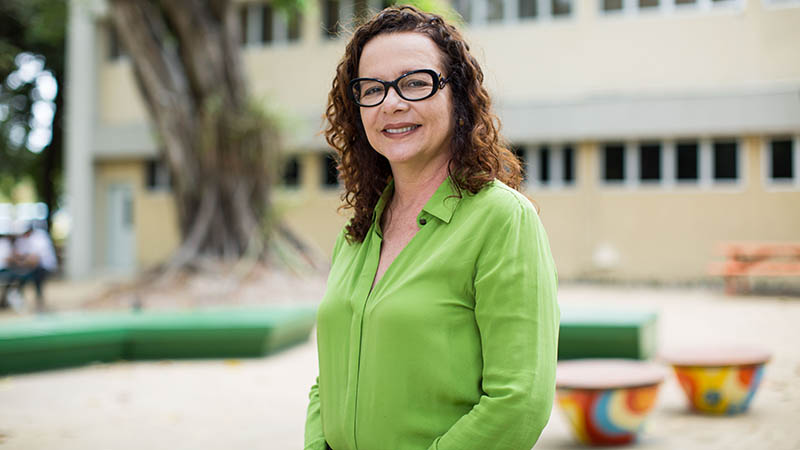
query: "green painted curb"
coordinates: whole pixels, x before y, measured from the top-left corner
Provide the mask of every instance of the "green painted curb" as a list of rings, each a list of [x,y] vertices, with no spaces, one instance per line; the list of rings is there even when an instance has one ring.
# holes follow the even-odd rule
[[[70,314],[4,321],[0,323],[0,376],[15,373],[21,373],[82,365],[94,362],[125,360],[250,357],[260,357],[306,340],[315,321],[316,313],[313,308],[221,308],[192,311],[124,313]]]

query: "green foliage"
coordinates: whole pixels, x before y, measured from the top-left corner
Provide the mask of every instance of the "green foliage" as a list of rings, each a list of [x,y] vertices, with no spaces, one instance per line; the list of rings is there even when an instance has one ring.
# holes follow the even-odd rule
[[[423,11],[440,15],[448,22],[455,25],[460,25],[463,21],[460,15],[452,7],[449,2],[442,0],[403,0],[395,2],[396,5],[411,5]]]
[[[14,186],[26,179],[34,179],[40,199],[48,202],[53,211],[55,198],[60,190],[61,180],[61,114],[60,108],[63,83],[65,38],[67,7],[66,0],[1,0],[0,6],[0,189],[7,197]],[[38,153],[29,151],[25,144],[32,129],[33,107],[36,101],[41,99],[35,88],[35,80],[9,80],[9,76],[18,69],[21,53],[44,63],[42,69],[51,72],[59,88],[55,101],[56,110],[52,126],[53,137],[50,145]]]

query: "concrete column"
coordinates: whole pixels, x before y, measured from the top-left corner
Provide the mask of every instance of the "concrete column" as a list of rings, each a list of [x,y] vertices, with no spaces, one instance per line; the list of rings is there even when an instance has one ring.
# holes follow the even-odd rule
[[[746,190],[751,191],[763,191],[762,174],[768,173],[761,164],[766,160],[760,155],[763,147],[763,141],[762,137],[749,135],[739,140],[739,158],[738,165],[739,170],[738,174],[740,186]]]
[[[92,219],[93,179],[92,157],[95,96],[94,94],[96,74],[95,54],[96,46],[93,18],[89,3],[81,0],[71,0],[69,4],[68,29],[66,48],[65,100],[66,126],[65,152],[66,160],[65,168],[67,199],[67,205],[72,220],[71,229],[67,246],[66,273],[69,278],[84,278],[90,275],[92,267],[92,247],[93,223]]]

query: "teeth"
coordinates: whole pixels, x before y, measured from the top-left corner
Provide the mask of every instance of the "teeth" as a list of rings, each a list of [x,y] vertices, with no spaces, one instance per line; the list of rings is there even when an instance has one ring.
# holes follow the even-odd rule
[[[412,126],[410,126],[401,128],[393,129],[386,129],[385,131],[392,134],[397,134],[406,132],[416,128],[416,125]]]

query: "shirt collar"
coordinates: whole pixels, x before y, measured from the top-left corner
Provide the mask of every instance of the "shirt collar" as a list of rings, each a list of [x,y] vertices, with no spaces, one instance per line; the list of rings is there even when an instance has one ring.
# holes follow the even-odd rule
[[[373,214],[373,223],[380,224],[380,219],[389,199],[392,195],[394,190],[394,181],[392,178],[384,189],[374,209]]]
[[[421,210],[437,218],[446,223],[450,222],[451,218],[461,199],[455,186],[448,176],[440,185]],[[381,216],[384,211],[388,201],[393,193],[394,189],[394,180],[391,180],[385,188],[376,205],[373,214],[373,220],[376,224],[379,223]]]
[[[436,217],[445,223],[449,223],[455,210],[460,202],[461,198],[455,186],[448,176],[441,184],[423,208],[423,211]]]

